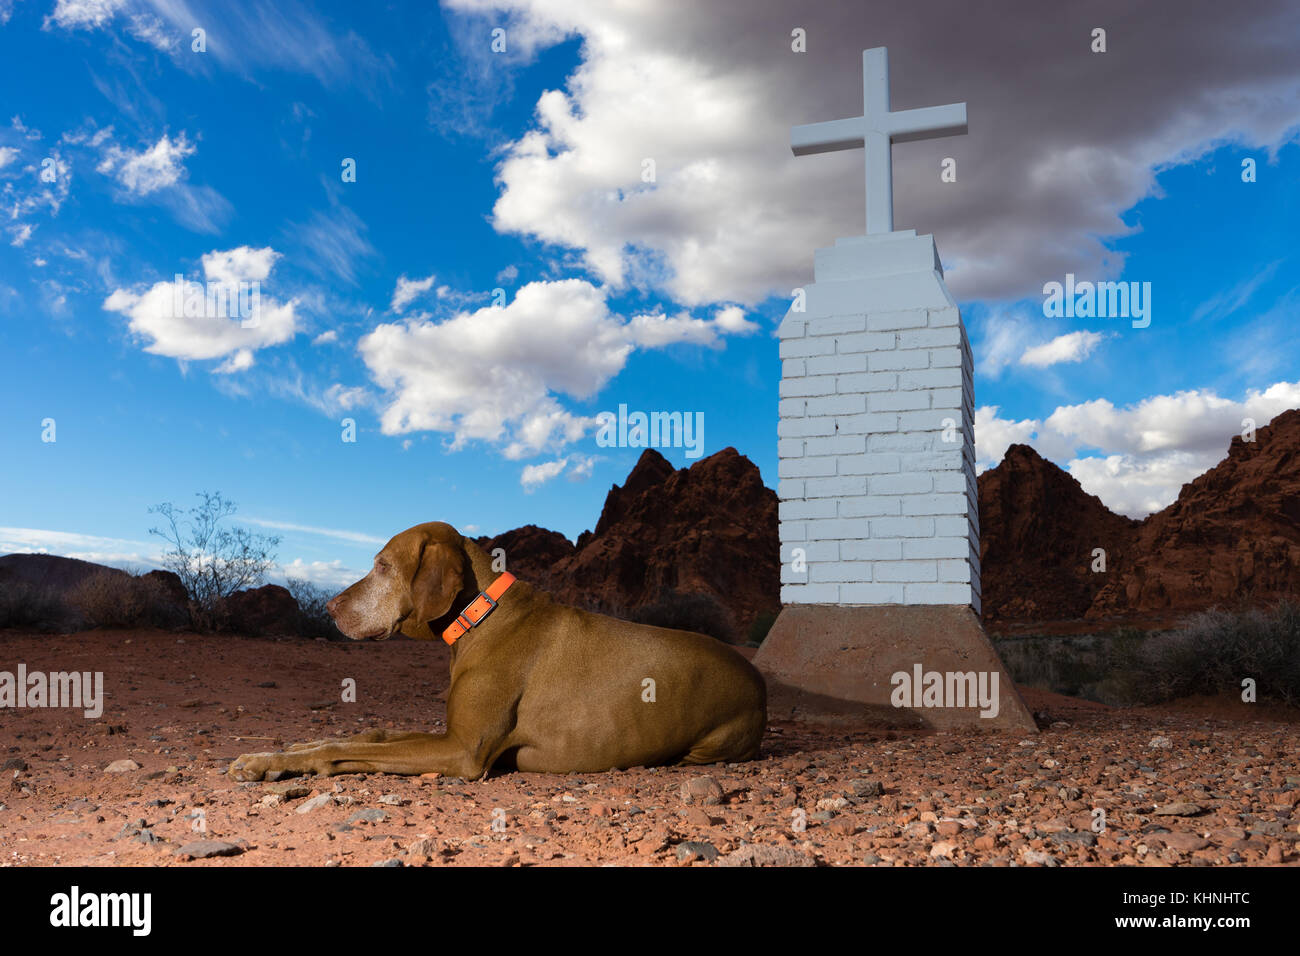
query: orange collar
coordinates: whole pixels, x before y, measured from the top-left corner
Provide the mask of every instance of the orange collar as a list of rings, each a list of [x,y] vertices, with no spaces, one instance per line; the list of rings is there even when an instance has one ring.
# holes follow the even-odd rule
[[[479,594],[456,618],[443,632],[442,638],[447,645],[454,645],[457,640],[471,629],[476,626],[495,608],[502,595],[516,580],[512,574],[507,572],[501,574],[487,589]]]

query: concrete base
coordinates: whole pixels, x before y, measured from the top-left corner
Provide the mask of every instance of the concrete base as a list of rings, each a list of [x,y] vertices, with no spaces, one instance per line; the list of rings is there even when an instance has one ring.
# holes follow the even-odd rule
[[[971,608],[959,605],[876,605],[870,606],[786,605],[752,661],[768,681],[768,717],[851,726],[953,730],[996,730],[1037,731],[1037,726]],[[965,696],[968,687],[983,685],[986,706]],[[948,674],[975,674],[973,685]],[[926,678],[932,671],[944,676]]]

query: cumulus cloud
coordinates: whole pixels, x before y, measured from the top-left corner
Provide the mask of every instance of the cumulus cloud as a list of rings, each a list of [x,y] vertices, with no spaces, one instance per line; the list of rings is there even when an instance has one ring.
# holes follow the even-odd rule
[[[164,133],[154,145],[139,151],[128,150],[114,144],[108,147],[96,171],[114,176],[129,196],[137,197],[144,196],[177,183],[185,173],[184,160],[196,152],[196,147],[189,143],[183,132],[174,140]]]
[[[747,331],[747,321],[726,308],[709,320],[643,314],[625,321],[609,311],[603,290],[582,279],[568,280],[527,283],[508,304],[460,312],[440,322],[415,314],[402,323],[381,324],[360,340],[359,351],[376,383],[392,396],[380,419],[383,433],[393,435],[425,430],[451,433],[453,449],[475,439],[500,445],[507,458],[517,459],[560,448],[580,438],[595,422],[560,405],[560,396],[581,400],[594,395],[623,368],[629,355],[637,348],[654,348],[676,343],[713,344],[719,335]]]
[[[1102,333],[1086,331],[1077,331],[1058,336],[1048,342],[1026,349],[1020,357],[1020,364],[1040,368],[1062,363],[1075,363],[1080,362],[1089,356],[1106,336]]]
[[[560,4],[552,0],[450,0],[452,9],[508,24],[511,41],[529,49],[579,37],[578,64],[563,86],[538,97],[533,126],[507,146],[498,170],[500,193],[493,211],[495,227],[574,250],[603,281],[652,283],[686,306],[728,301],[750,304],[807,282],[813,249],[863,230],[861,151],[793,158],[788,145],[791,125],[861,115],[861,50],[882,44],[890,49],[893,107],[900,109],[964,100],[969,103],[970,135],[895,146],[896,222],[937,234],[955,295],[1010,301],[1039,293],[1044,282],[1071,273],[1094,280],[1111,277],[1123,264],[1106,241],[1130,233],[1121,214],[1156,191],[1156,172],[1228,142],[1275,150],[1300,124],[1300,63],[1277,37],[1300,33],[1300,7],[1278,0],[1252,6],[1246,30],[1239,11],[1208,0],[1189,0],[1172,19],[1161,6],[1097,0],[1086,24],[1064,19],[1048,4],[1017,0],[992,18],[979,6],[953,0],[884,5],[815,4],[794,11],[786,0],[630,0],[617,4]],[[1088,51],[1091,24],[1123,24],[1106,55]],[[794,24],[807,29],[808,54],[791,53],[788,32]],[[939,163],[945,156],[957,159],[957,182],[938,183]],[[1007,65],[1034,82],[1007,82]],[[654,182],[643,181],[646,159],[654,161]],[[1216,37],[1210,62],[1204,52],[1206,36]]]
[[[128,316],[130,332],[147,342],[145,351],[182,360],[227,359],[215,370],[222,373],[242,371],[254,364],[254,351],[290,340],[297,330],[296,299],[282,303],[260,291],[260,283],[267,279],[279,254],[269,247],[258,249],[245,246],[234,249],[210,252],[201,259],[206,285],[187,280],[159,282],[142,291],[118,288],[105,300],[103,308]]]
[[[1174,500],[1182,486],[1218,463],[1225,455],[1232,436],[1242,434],[1247,418],[1260,428],[1282,411],[1300,406],[1300,382],[1279,382],[1263,390],[1249,390],[1241,401],[1225,398],[1203,388],[1150,397],[1120,409],[1103,399],[1057,408],[1043,420],[1000,418],[997,405],[977,408],[975,426],[977,467],[981,471],[998,463],[1011,443],[1026,443],[1067,469],[1089,493],[1097,496],[1112,510],[1138,518],[1166,506]]]
[[[196,232],[216,233],[233,212],[230,203],[211,186],[188,183],[185,161],[198,151],[183,131],[174,139],[165,133],[151,145],[134,150],[112,142],[113,130],[109,127],[91,134],[87,131],[66,135],[63,141],[75,145],[85,144],[101,150],[97,171],[112,178],[118,186],[117,200],[125,202],[153,201],[165,206],[180,224]]]
[[[103,27],[113,19],[119,10],[125,6],[126,0],[57,0],[54,11],[45,19],[44,25],[47,29],[52,25],[71,30],[80,29],[90,30]]]

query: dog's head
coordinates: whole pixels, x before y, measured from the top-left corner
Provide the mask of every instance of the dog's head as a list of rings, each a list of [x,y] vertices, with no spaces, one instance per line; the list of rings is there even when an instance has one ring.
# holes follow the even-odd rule
[[[418,639],[431,639],[434,635],[427,624],[449,613],[455,599],[465,585],[468,561],[463,537],[449,524],[434,522],[415,526],[394,536],[376,556],[371,570],[365,577],[330,600],[327,609],[341,632],[350,638],[384,640],[400,630],[406,636]]]

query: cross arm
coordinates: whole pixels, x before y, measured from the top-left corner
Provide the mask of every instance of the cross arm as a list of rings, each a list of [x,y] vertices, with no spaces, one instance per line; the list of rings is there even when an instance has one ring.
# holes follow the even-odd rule
[[[794,155],[800,156],[852,148],[862,148],[864,144],[865,128],[864,118],[860,117],[796,126],[791,129],[791,144]]]
[[[890,135],[893,142],[907,142],[967,133],[967,115],[965,102],[941,106],[913,109],[888,114]]]

